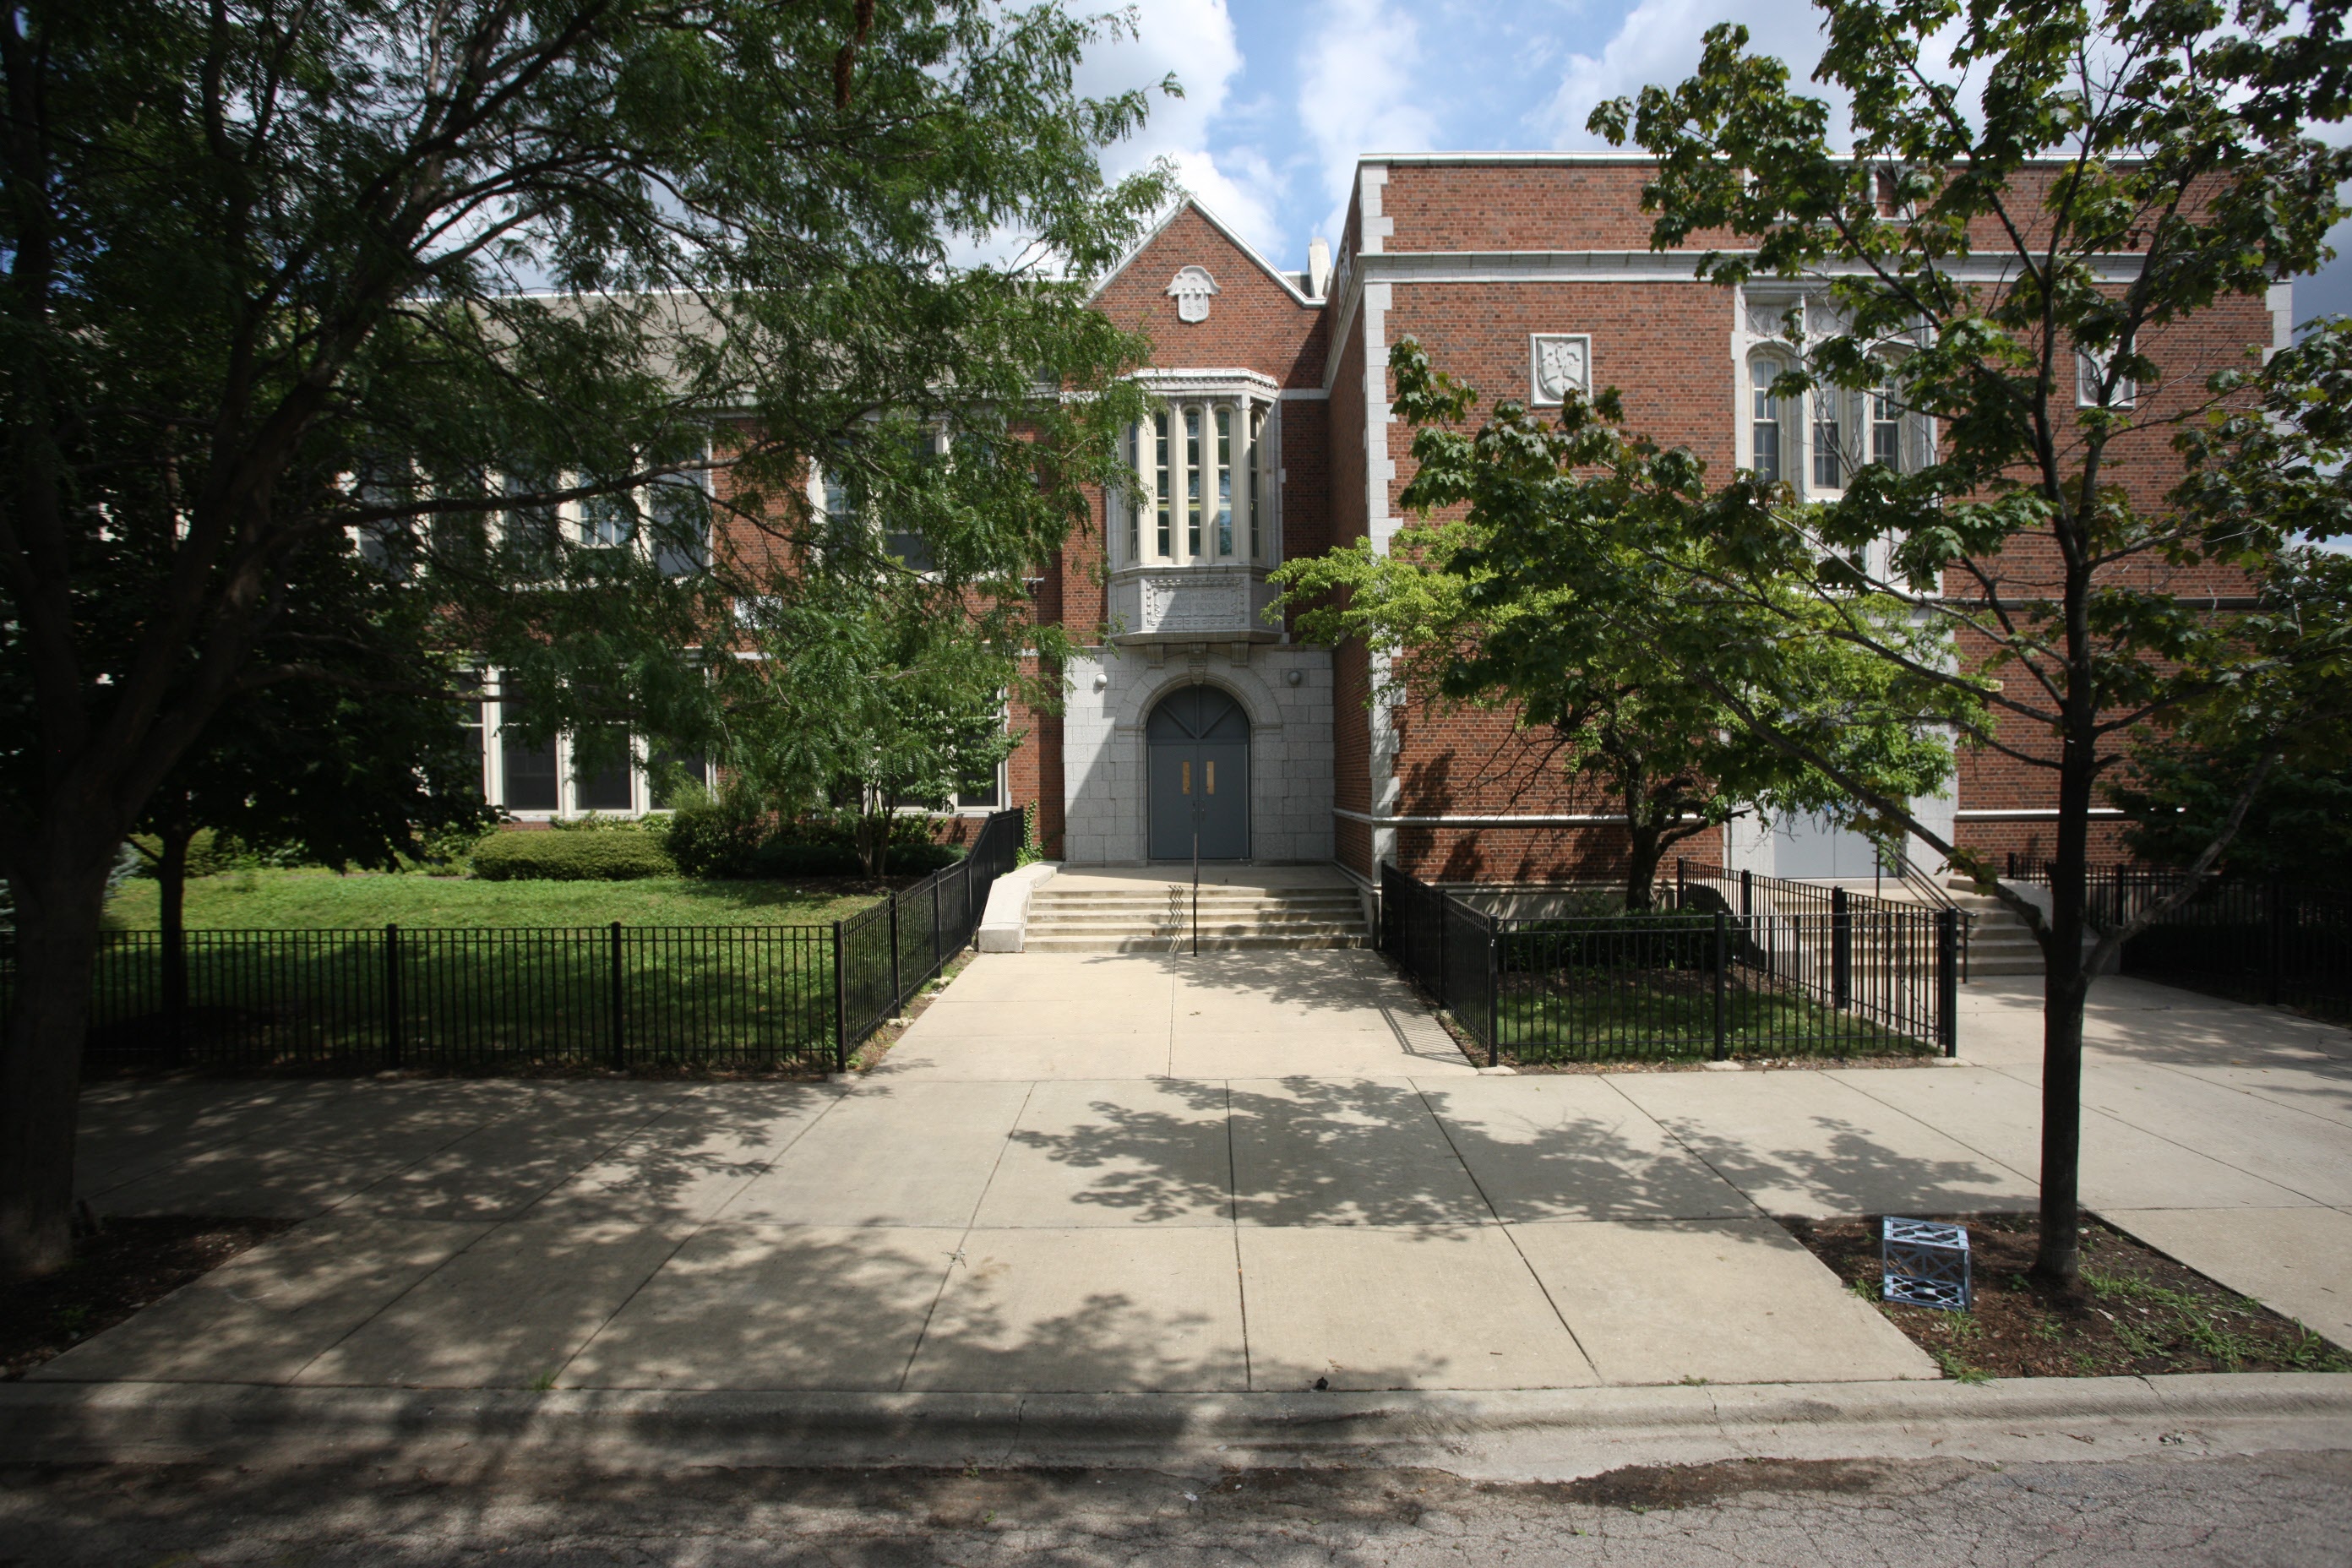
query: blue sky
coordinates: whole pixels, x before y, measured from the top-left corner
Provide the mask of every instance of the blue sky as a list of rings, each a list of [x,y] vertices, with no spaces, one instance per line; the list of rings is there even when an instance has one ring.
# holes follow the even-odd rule
[[[1671,86],[1695,68],[1703,33],[1717,21],[1738,19],[1749,26],[1755,47],[1779,55],[1806,79],[1819,52],[1817,13],[1803,0],[1135,0],[1141,37],[1097,52],[1086,72],[1091,90],[1147,84],[1173,70],[1185,88],[1184,100],[1156,102],[1150,128],[1114,162],[1114,171],[1161,154],[1175,160],[1190,189],[1283,268],[1303,268],[1309,237],[1336,233],[1355,158],[1366,152],[1569,149],[1600,146],[1582,128],[1592,104],[1654,81]],[[2352,310],[2352,223],[2335,236],[2347,258],[2297,286],[2297,317]]]

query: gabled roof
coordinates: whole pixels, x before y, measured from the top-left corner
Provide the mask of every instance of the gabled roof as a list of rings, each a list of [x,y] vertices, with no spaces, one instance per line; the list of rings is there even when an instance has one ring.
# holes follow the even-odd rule
[[[1318,309],[1328,301],[1306,293],[1289,274],[1276,267],[1236,231],[1189,194],[1179,200],[1165,216],[1159,219],[1106,276],[1087,298],[1091,304],[1141,256],[1184,211],[1191,208],[1301,305]]]

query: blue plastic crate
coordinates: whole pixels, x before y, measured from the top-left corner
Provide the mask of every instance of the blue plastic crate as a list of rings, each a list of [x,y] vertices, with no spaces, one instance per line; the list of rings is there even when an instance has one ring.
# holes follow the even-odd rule
[[[1950,1310],[1968,1310],[1973,1303],[1969,1237],[1964,1226],[1891,1216],[1884,1218],[1882,1233],[1883,1296],[1886,1300]]]

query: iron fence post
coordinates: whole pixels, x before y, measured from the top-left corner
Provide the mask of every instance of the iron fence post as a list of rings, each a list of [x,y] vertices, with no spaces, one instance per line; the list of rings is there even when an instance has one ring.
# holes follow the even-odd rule
[[[1754,875],[1751,869],[1743,869],[1740,874],[1740,913],[1743,919],[1751,918],[1754,912],[1753,904],[1753,893]]]
[[[1936,910],[1937,963],[1937,1038],[1946,1058],[1957,1056],[1957,1013],[1958,930],[1958,911],[1953,908]]]
[[[1842,1011],[1851,1006],[1852,960],[1852,930],[1846,891],[1842,886],[1832,889],[1832,955],[1833,1006]]]
[[[1686,859],[1682,857],[1677,857],[1675,873],[1675,910],[1680,910],[1687,908],[1686,889]]]
[[[2283,994],[2284,945],[2287,924],[2284,889],[2278,882],[2273,881],[2266,888],[2268,908],[2267,911],[2264,963],[2263,997],[2265,1004],[2274,1005],[2280,1003]]]
[[[174,930],[161,955],[164,967],[163,980],[171,1058],[173,1067],[185,1066],[189,1051],[189,994],[185,929],[184,925]]]
[[[1727,1059],[1726,1005],[1728,955],[1727,921],[1724,911],[1717,910],[1713,914],[1714,959],[1713,967],[1713,1059],[1719,1062]]]
[[[931,943],[933,955],[932,973],[935,976],[943,969],[944,956],[941,931],[942,900],[940,890],[942,880],[935,876],[932,885],[932,900]]]
[[[385,1064],[388,1068],[396,1068],[401,1065],[404,1050],[401,986],[399,928],[395,922],[385,926],[383,950],[385,1011]]]
[[[845,963],[842,921],[836,921],[831,923],[833,965],[835,1067],[836,1072],[846,1072],[846,1021],[845,975]]]
[[[1441,1005],[1451,1007],[1452,1002],[1448,979],[1449,973],[1447,959],[1449,921],[1446,918],[1444,906],[1442,900],[1438,904],[1436,922],[1437,944],[1434,989]]]
[[[1499,994],[1501,968],[1499,952],[1500,919],[1490,914],[1486,919],[1487,1021],[1488,1068],[1499,1066]]]
[[[888,944],[890,955],[890,969],[891,1011],[895,1014],[898,1009],[904,994],[902,983],[898,916],[900,897],[895,892],[887,892]]]
[[[609,974],[612,1064],[616,1071],[625,1067],[625,1034],[623,930],[621,921],[615,921],[609,925]]]

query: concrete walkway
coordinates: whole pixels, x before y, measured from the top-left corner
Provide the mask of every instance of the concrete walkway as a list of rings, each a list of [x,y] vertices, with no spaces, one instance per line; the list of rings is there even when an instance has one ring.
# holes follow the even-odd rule
[[[981,956],[856,1086],[387,1082],[107,1086],[86,1096],[82,1191],[102,1212],[285,1213],[303,1224],[43,1368],[40,1377],[372,1386],[1045,1392],[1563,1388],[1599,1384],[1830,1382],[1933,1376],[1929,1362],[1766,1216],[2031,1208],[2036,1120],[2032,996],[2024,986],[1971,988],[1963,1035],[1972,1065],[1908,1069],[1493,1077],[1475,1072],[1374,954],[1342,952],[1202,958]],[[2352,1054],[2342,1033],[2126,982],[2101,983],[2085,1122],[2085,1200],[2179,1256],[2352,1344]]]

